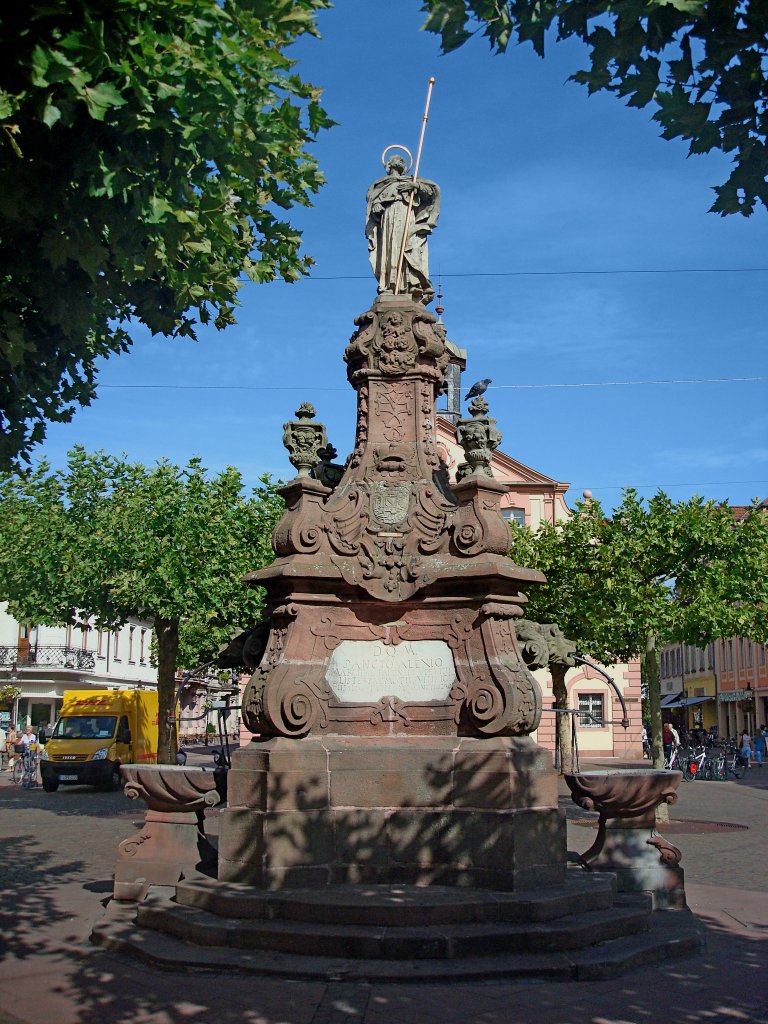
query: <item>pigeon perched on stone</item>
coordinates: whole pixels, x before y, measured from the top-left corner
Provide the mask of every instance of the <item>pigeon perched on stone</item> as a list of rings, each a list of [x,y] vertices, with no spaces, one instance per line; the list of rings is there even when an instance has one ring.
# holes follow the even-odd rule
[[[463,400],[467,401],[473,398],[481,396],[492,382],[491,378],[486,378],[474,383]]]

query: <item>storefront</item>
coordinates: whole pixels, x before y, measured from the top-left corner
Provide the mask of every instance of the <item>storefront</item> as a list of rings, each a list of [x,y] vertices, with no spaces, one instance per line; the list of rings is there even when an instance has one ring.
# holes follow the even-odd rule
[[[721,737],[736,739],[745,730],[754,735],[756,731],[754,694],[750,686],[744,689],[720,692],[718,703],[718,721]]]

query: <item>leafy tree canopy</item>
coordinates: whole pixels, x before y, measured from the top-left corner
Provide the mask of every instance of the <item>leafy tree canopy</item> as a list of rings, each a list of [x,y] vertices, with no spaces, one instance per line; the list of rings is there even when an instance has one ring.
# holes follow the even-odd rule
[[[69,421],[77,405],[88,405],[95,395],[96,360],[131,347],[131,325],[142,324],[155,334],[194,338],[196,322],[222,328],[233,322],[237,291],[244,280],[298,279],[312,262],[300,253],[300,235],[283,217],[294,204],[308,205],[323,180],[307,148],[319,130],[331,124],[319,103],[320,91],[296,75],[284,49],[304,33],[316,34],[315,14],[328,0],[48,0],[24,4],[5,4],[0,15],[0,301],[0,466],[9,466],[45,436],[46,421]]]
[[[539,621],[555,621],[579,646],[581,652],[608,664],[645,653],[648,635],[653,635],[659,645],[671,642],[704,644],[718,637],[740,635],[768,642],[768,514],[763,506],[754,505],[743,519],[735,521],[730,508],[698,497],[676,503],[661,491],[646,504],[633,489],[625,490],[621,504],[609,518],[597,500],[578,503],[573,517],[555,526],[546,523],[539,531],[515,530],[511,554],[516,562],[540,569],[547,575],[547,583],[529,590],[528,616]]]
[[[0,599],[8,600],[10,613],[21,620],[53,625],[82,623],[92,616],[99,628],[113,628],[133,616],[151,621],[155,629],[162,727],[172,707],[177,660],[190,667],[216,656],[219,644],[239,628],[248,628],[259,618],[263,593],[242,583],[243,574],[272,561],[271,532],[284,507],[274,485],[265,476],[251,497],[244,496],[241,474],[231,467],[210,478],[197,458],[183,468],[162,460],[150,468],[99,452],[89,453],[78,447],[70,453],[66,470],[51,472],[46,464],[24,475],[0,475],[0,507],[4,524],[0,536]],[[166,728],[160,742],[171,744]]]
[[[577,505],[574,516],[556,526],[547,523],[538,531],[514,530],[511,554],[516,562],[543,570],[547,583],[529,590],[528,616],[538,622],[557,622],[582,653],[606,664],[642,657],[650,701],[655,764],[663,766],[658,660],[661,646],[672,641],[701,646],[717,638],[738,635],[768,643],[768,509],[756,503],[743,517],[735,520],[731,508],[698,498],[676,503],[661,491],[646,504],[633,489],[626,489],[620,505],[609,518],[595,499]],[[568,708],[564,671],[558,679],[553,669],[553,685],[557,707]],[[570,757],[568,732],[563,716],[557,716],[562,751]]]
[[[547,33],[551,30],[559,41],[576,35],[589,45],[589,67],[570,76],[573,81],[586,85],[590,93],[606,90],[627,99],[627,106],[645,107],[652,103],[664,139],[682,138],[688,142],[690,155],[719,150],[732,156],[733,168],[726,182],[714,188],[716,198],[710,212],[750,215],[758,203],[768,208],[768,5],[762,0],[424,0],[423,9],[429,13],[424,27],[440,36],[444,53],[459,47],[479,30],[488,38],[493,51],[504,52],[512,40],[531,42],[538,55],[544,56]]]

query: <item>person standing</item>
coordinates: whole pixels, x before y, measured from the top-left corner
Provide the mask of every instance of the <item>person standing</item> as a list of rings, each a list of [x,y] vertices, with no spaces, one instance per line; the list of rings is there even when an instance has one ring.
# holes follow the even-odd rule
[[[678,732],[670,722],[663,723],[662,737],[665,759],[665,763],[669,764],[673,749],[680,745],[680,738]]]
[[[15,746],[19,740],[19,735],[13,725],[10,725],[6,738],[6,746],[8,754],[7,770],[11,770],[13,766],[16,757],[15,750]]]
[[[34,733],[31,725],[27,725],[24,730],[23,734],[17,739],[17,743],[23,745],[26,751],[29,751],[30,745],[35,745],[37,741],[37,737]]]

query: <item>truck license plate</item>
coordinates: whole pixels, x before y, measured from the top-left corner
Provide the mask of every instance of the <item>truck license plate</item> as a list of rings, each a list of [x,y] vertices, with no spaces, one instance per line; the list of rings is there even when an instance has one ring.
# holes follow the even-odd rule
[[[59,781],[65,782],[66,781],[77,781],[78,777],[77,775],[67,774],[59,774],[58,777]]]

